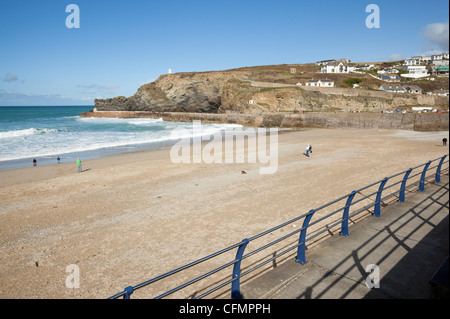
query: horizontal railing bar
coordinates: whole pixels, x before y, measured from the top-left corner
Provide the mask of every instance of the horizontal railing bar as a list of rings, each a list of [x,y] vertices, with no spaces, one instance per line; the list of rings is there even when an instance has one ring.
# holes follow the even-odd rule
[[[184,270],[203,262],[212,258],[220,255],[230,250],[240,246],[244,243],[240,242],[233,245],[229,247],[212,254],[209,255],[191,263],[185,265],[176,269],[159,276],[142,283],[137,285],[133,287],[134,290],[139,289],[145,286],[155,282]]]
[[[308,227],[312,226],[325,219],[333,215],[346,208],[348,206],[344,206],[340,208],[331,213],[329,213],[329,214],[322,217],[310,223]],[[349,207],[351,206],[350,204]]]
[[[233,278],[223,283],[218,286],[217,286],[202,294],[194,298],[195,299],[200,299],[220,289],[221,288],[226,286],[235,281],[238,278]]]
[[[213,274],[230,266],[235,264],[239,260],[234,260],[217,268],[211,271],[191,280],[166,292],[154,298],[155,299],[160,299],[173,293],[188,286]]]
[[[284,223],[270,229],[259,234],[249,238],[249,242],[250,242],[263,236],[269,233],[279,229],[296,221],[310,215],[313,212],[309,212],[302,215],[292,219]]]
[[[347,197],[351,195],[351,193],[348,194],[343,196],[337,199],[326,204],[321,206],[314,210],[316,211],[316,212],[323,209],[324,208],[325,208],[335,203],[345,199],[347,198],[349,198]]]
[[[392,193],[391,193],[384,197],[380,199],[381,202],[401,192],[401,190],[397,190],[399,191],[396,191]]]
[[[305,229],[306,228],[302,227],[284,236],[257,249],[253,251],[248,253],[242,257],[242,260],[263,250],[285,239]]]
[[[355,212],[354,212],[351,214],[349,214],[348,219],[352,218],[352,217],[357,215],[363,212],[364,211],[369,209],[370,207],[375,205],[375,203],[373,203],[371,204],[366,206],[360,209]]]
[[[422,174],[422,172],[419,172],[415,174],[408,177],[410,178],[407,179],[410,179],[417,176]]]
[[[368,199],[374,195],[378,193],[378,190],[368,195],[353,202],[352,202],[351,206],[352,206],[366,199]]]
[[[383,190],[383,191],[399,184],[403,182],[402,180],[399,181],[394,183],[390,185],[384,187]]]
[[[108,298],[109,299],[115,299],[125,295],[127,293],[124,291],[121,292],[116,294]]]
[[[301,242],[297,244],[270,258],[262,263],[257,265],[246,271],[242,273],[241,272],[241,277],[242,277],[255,270],[261,267],[269,262],[273,260],[298,247],[304,244],[305,243]]]
[[[371,203],[363,207],[355,212],[349,216],[349,219],[352,215],[353,216],[360,213],[361,212],[368,209],[369,208],[376,205],[376,203],[374,202]]]
[[[409,170],[406,170],[404,171],[388,177],[386,178],[391,179],[398,176],[403,174],[403,175]]]
[[[380,180],[376,182],[361,188],[355,191],[358,192],[359,192],[366,189],[381,183],[383,180]]]
[[[305,239],[305,242],[307,242],[312,239],[325,232],[342,222],[342,219],[335,222],[330,225],[328,225],[328,227],[324,229]]]

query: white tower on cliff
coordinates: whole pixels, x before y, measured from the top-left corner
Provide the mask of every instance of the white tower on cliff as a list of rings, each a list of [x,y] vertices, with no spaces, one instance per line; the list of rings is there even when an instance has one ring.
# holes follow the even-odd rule
[[[170,68],[169,67],[168,74],[172,74],[172,69]]]

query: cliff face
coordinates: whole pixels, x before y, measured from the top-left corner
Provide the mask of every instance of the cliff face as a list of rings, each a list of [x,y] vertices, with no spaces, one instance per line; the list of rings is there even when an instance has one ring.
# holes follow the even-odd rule
[[[159,111],[213,113],[218,113],[222,103],[222,97],[224,93],[224,88],[230,80],[238,78],[248,78],[248,74],[244,72],[225,72],[186,73],[170,74],[161,76],[154,82],[141,86],[135,95],[129,98],[119,97],[103,100],[95,100],[95,106],[98,111]]]
[[[429,106],[439,109],[448,108],[449,102],[448,97],[411,94],[388,93],[371,90],[359,90],[339,88],[313,88],[302,86],[288,85],[284,86],[267,83],[251,82],[256,73],[244,70],[231,70],[211,72],[166,74],[160,77],[154,82],[141,86],[135,95],[129,98],[121,97],[95,101],[96,111],[143,111],[166,112],[219,113],[265,113],[273,110],[288,111],[307,111],[326,112],[344,110],[370,112],[379,112],[383,110],[395,110],[399,108],[409,108],[413,106]]]

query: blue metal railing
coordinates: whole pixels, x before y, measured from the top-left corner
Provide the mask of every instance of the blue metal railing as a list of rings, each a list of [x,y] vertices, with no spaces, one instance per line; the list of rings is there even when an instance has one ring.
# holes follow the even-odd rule
[[[340,235],[349,237],[349,220],[363,212],[371,213],[375,217],[380,217],[383,203],[398,194],[398,202],[405,202],[405,193],[419,184],[418,191],[424,192],[428,174],[435,168],[434,183],[440,183],[442,174],[449,169],[448,154],[438,158],[396,174],[361,188],[297,217],[252,237],[178,268],[144,282],[135,286],[130,286],[108,299],[115,299],[121,297],[128,299],[137,290],[169,277],[224,254],[236,251],[235,258],[224,264],[154,297],[156,299],[164,298],[215,274],[229,267],[233,267],[231,278],[226,279],[208,290],[195,297],[196,300],[205,297],[226,287],[231,287],[225,291],[231,292],[231,299],[241,299],[241,278],[287,254],[295,250],[297,251],[295,259],[298,264],[307,264],[306,253],[306,242],[334,229],[340,225]],[[250,265],[244,272],[242,268],[242,261],[261,252],[265,251],[269,248],[286,241],[294,235],[299,236],[295,243],[289,247],[283,246],[281,253],[276,251],[268,258],[261,262]],[[244,254],[248,245],[265,236],[303,219],[302,227],[291,232],[275,240],[269,241],[253,251]],[[327,220],[343,210],[342,217],[334,220],[320,230],[319,224]],[[338,208],[329,213],[324,212],[329,208],[345,200],[345,205],[339,204]],[[382,197],[387,191],[401,183],[399,190],[390,192],[387,196]],[[378,185],[378,190],[367,195],[362,193]],[[312,218],[320,211],[324,211],[323,216],[311,222]],[[350,207],[354,207],[357,210],[350,214]],[[314,231],[313,235],[306,237],[309,231]],[[408,181],[412,180],[419,178],[407,185]],[[391,185],[385,186],[391,181],[395,181]],[[357,195],[363,196],[356,200]],[[438,161],[435,166],[430,165]],[[413,171],[420,171],[412,175]],[[318,225],[315,229],[311,226]],[[366,204],[367,200],[372,202]],[[401,179],[396,181],[396,177]],[[369,209],[373,208],[373,212]]]

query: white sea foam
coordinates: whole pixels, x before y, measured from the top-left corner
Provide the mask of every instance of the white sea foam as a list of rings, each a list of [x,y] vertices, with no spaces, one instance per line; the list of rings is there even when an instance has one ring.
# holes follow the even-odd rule
[[[155,123],[160,123],[164,122],[162,118],[156,119],[147,118],[143,119],[129,118],[131,119],[123,118],[85,118],[80,117],[76,118],[77,121],[92,124],[123,124],[144,125],[151,125]]]
[[[203,136],[207,137],[218,132],[242,126],[234,124],[203,124],[200,132],[192,132],[192,123],[179,123],[165,122],[161,119],[124,119],[93,119],[95,120],[78,118],[71,120],[80,121],[84,128],[73,131],[64,129],[37,129],[33,128],[0,133],[3,138],[0,144],[0,161],[8,161],[34,157],[45,157],[111,148],[121,148],[129,146],[135,148],[142,144],[159,143],[165,144],[178,141],[180,139],[191,138],[195,136]],[[93,126],[99,123],[113,124],[126,125],[130,124],[149,128],[144,130],[118,131],[112,130],[88,131]],[[161,130],[152,129],[152,125],[154,128],[161,126]],[[57,134],[44,134],[53,132]]]
[[[28,128],[30,129],[16,130],[4,132],[0,132],[0,139],[10,138],[28,136],[37,134],[41,134],[58,132],[58,130],[56,129],[45,129]]]

